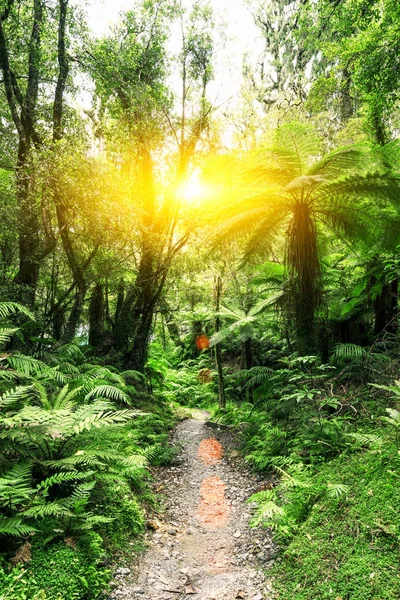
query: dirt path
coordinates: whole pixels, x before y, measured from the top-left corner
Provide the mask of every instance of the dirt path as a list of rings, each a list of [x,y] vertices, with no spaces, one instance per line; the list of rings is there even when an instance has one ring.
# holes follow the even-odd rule
[[[249,529],[250,507],[245,501],[251,494],[267,485],[249,473],[243,466],[234,449],[234,439],[229,431],[208,426],[200,417],[195,419],[186,419],[177,426],[173,442],[182,445],[182,450],[174,466],[162,469],[160,473],[162,492],[166,497],[167,509],[164,523],[151,522],[156,531],[149,536],[149,549],[136,569],[117,568],[116,577],[118,585],[109,598],[123,600],[234,600],[238,598],[249,600],[268,600],[272,598],[271,586],[262,571],[272,563],[275,549],[267,531]]]

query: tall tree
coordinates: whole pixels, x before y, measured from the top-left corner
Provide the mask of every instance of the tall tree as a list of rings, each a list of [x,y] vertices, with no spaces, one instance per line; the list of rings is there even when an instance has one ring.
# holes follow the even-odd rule
[[[276,232],[284,232],[289,308],[295,322],[298,349],[301,354],[312,353],[315,349],[315,315],[322,302],[322,284],[320,260],[320,240],[324,230],[330,230],[342,239],[362,233],[366,234],[365,220],[368,213],[368,198],[379,200],[395,200],[399,192],[399,180],[380,171],[374,174],[366,173],[365,164],[368,160],[368,155],[363,147],[343,147],[319,159],[320,150],[318,140],[310,128],[300,125],[287,125],[278,130],[275,142],[271,148],[257,151],[246,160],[242,167],[243,179],[237,180],[236,203],[224,212],[232,217],[225,221],[219,233],[221,239],[239,232],[248,231],[250,236],[245,253],[247,257],[263,250],[271,249]],[[229,194],[235,193],[231,188]]]
[[[16,160],[17,196],[19,231],[19,268],[14,280],[19,287],[19,295],[28,305],[33,305],[38,280],[41,261],[55,248],[56,240],[52,229],[48,198],[45,193],[40,200],[35,186],[34,165],[34,153],[50,147],[59,137],[62,129],[63,99],[68,73],[66,58],[66,35],[68,0],[58,0],[56,12],[41,0],[35,0],[31,3],[9,0],[3,4],[0,20],[0,65],[3,77],[3,84],[9,112],[18,136],[18,146]],[[51,101],[53,114],[52,125],[42,121],[41,113],[45,105],[48,110],[49,96],[53,96]],[[58,58],[58,66],[52,62],[52,49]],[[48,83],[54,74],[56,81],[55,88]]]
[[[115,346],[124,353],[126,365],[143,371],[147,355],[147,349],[155,310],[161,301],[167,276],[175,256],[186,243],[193,228],[193,221],[182,215],[182,187],[190,160],[206,126],[206,118],[209,111],[205,91],[211,78],[211,41],[205,33],[197,32],[192,23],[188,34],[183,33],[183,46],[180,60],[182,65],[183,95],[179,119],[173,115],[171,96],[166,85],[166,53],[165,44],[171,17],[176,15],[184,29],[183,9],[163,0],[155,0],[149,3],[139,3],[135,12],[126,13],[122,26],[111,37],[101,40],[88,55],[83,57],[92,72],[103,107],[108,115],[119,117],[126,134],[124,144],[114,138],[114,152],[118,146],[122,164],[122,175],[131,189],[136,220],[135,227],[136,258],[134,282],[127,285],[119,310],[115,317]],[[178,148],[175,168],[161,174],[155,165],[155,157],[160,155],[161,142],[165,139],[168,124]],[[194,80],[201,89],[196,112],[188,109],[189,89]],[[198,1],[190,19],[209,18],[209,10],[202,11]]]

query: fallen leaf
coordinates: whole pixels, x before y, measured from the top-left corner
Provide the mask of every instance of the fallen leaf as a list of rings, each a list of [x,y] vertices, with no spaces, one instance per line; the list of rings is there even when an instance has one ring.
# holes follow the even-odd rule
[[[31,559],[31,552],[30,554],[31,545],[29,542],[25,542],[17,551],[15,555],[10,561],[12,564],[16,565],[20,563],[26,563],[30,561]]]
[[[149,529],[151,529],[155,531],[161,528],[161,524],[159,520],[158,519],[155,519],[147,521],[147,525]]]
[[[195,589],[191,584],[185,586],[185,594],[190,595],[197,594],[197,591]]]
[[[244,599],[245,597],[245,592],[241,590],[239,591],[238,592],[236,596],[237,599]]]
[[[65,543],[68,547],[75,549],[77,548],[76,540],[72,537],[67,537],[63,539]]]

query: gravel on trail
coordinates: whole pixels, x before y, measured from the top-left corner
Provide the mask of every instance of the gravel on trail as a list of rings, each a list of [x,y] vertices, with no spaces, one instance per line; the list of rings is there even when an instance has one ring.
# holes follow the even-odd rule
[[[110,600],[271,600],[274,596],[271,583],[265,573],[273,563],[276,548],[267,529],[248,527],[252,508],[246,501],[252,493],[267,488],[272,484],[249,472],[235,448],[235,435],[228,429],[206,423],[207,414],[203,412],[198,419],[186,419],[180,422],[174,432],[172,442],[183,448],[173,465],[158,469],[158,486],[165,498],[166,511],[162,521],[158,519],[149,520],[148,524],[152,531],[147,534],[147,550],[135,565],[117,568],[114,573],[114,589],[109,596]]]

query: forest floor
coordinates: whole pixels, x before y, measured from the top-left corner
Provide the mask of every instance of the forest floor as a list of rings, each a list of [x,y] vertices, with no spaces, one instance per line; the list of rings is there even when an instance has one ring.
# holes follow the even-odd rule
[[[115,587],[109,599],[130,600],[232,600],[236,599],[257,600],[269,600],[274,597],[271,583],[263,572],[273,564],[276,549],[267,530],[250,528],[251,506],[246,501],[253,493],[269,487],[270,483],[251,473],[237,453],[235,435],[229,430],[207,422],[208,414],[197,410],[193,418],[181,420],[175,430],[171,441],[182,449],[173,465],[158,469],[156,491],[161,492],[165,500],[165,511],[162,517],[148,521],[153,530],[147,534],[147,550],[135,564],[117,568],[114,575]]]

